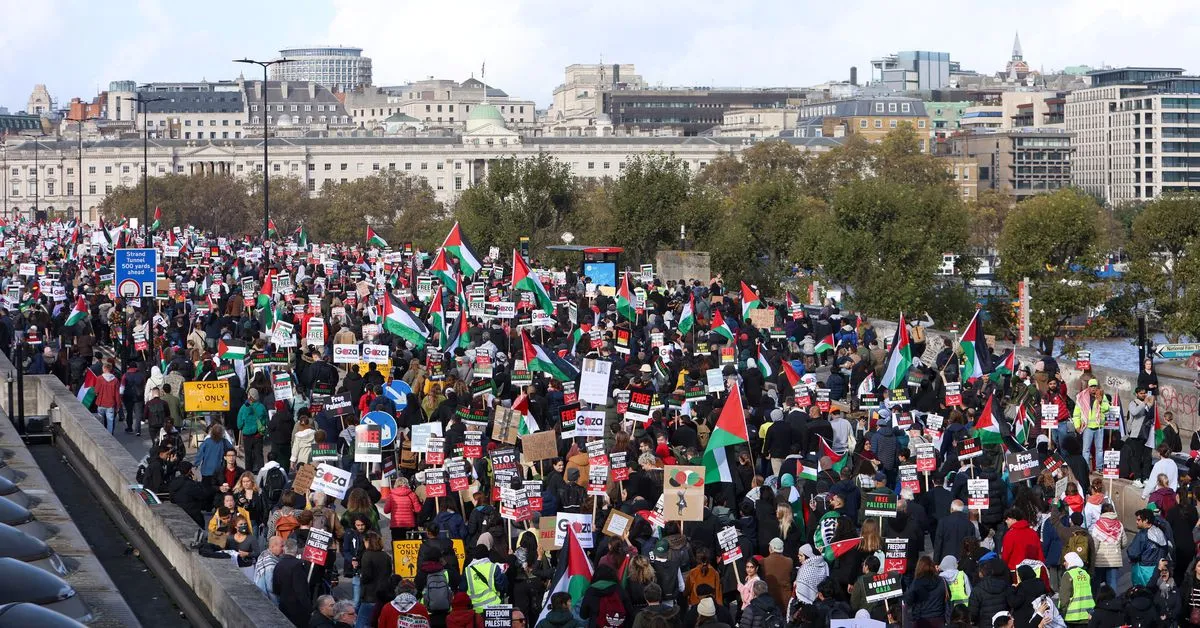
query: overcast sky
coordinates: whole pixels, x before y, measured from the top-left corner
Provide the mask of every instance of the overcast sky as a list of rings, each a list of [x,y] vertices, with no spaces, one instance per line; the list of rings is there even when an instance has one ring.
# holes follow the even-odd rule
[[[44,83],[62,107],[74,96],[90,100],[113,79],[143,82],[233,79],[243,70],[231,58],[272,58],[281,47],[322,44],[359,46],[374,60],[374,82],[381,86],[429,77],[466,79],[486,61],[488,83],[545,107],[569,63],[632,63],[651,85],[804,86],[848,77],[848,67],[857,65],[860,79],[868,78],[870,58],[901,50],[946,51],[964,67],[986,73],[1001,70],[1010,55],[1014,31],[1019,31],[1026,59],[1034,69],[1052,70],[1071,65],[1165,65],[1200,71],[1192,35],[1200,24],[1200,12],[1187,0],[1060,0],[1050,3],[1033,0],[901,4],[880,0],[799,1],[765,0],[610,0],[594,4],[553,0],[456,0],[449,2],[390,0],[261,0],[257,2],[153,0],[0,0],[0,106],[23,111],[34,84]]]

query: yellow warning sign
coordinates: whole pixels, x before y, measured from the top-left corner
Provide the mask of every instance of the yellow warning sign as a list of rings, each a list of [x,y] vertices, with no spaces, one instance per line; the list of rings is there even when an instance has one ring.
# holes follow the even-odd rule
[[[393,550],[394,572],[398,575],[405,578],[415,578],[417,571],[417,559],[422,541],[418,540],[392,541]],[[453,539],[452,542],[454,551],[457,556],[460,574],[464,566],[466,557],[464,542],[460,539]]]
[[[225,380],[212,381],[183,382],[183,399],[185,412],[224,412],[230,410],[230,393],[229,382]]]

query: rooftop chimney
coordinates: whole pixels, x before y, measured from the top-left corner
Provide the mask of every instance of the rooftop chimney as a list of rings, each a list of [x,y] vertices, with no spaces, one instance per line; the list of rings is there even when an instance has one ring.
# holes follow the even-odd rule
[[[310,81],[308,84],[309,100],[316,100],[317,83]]]
[[[281,100],[286,100],[288,97],[288,81],[281,81],[280,84],[281,96]]]
[[[856,66],[851,66],[850,71],[850,84],[853,86],[857,86],[857,70]]]

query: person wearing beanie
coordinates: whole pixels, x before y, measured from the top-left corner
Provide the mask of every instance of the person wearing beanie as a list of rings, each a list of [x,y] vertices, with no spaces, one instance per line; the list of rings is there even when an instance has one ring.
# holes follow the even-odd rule
[[[1064,563],[1065,570],[1061,577],[1059,587],[1059,610],[1068,626],[1086,625],[1095,606],[1090,576],[1084,567],[1084,560],[1074,551],[1065,554]]]
[[[806,604],[811,604],[817,599],[817,588],[829,575],[828,563],[823,559],[818,557],[811,544],[801,546],[797,555],[797,560],[799,564],[793,589],[797,599]]]
[[[767,425],[763,441],[764,455],[769,458],[773,474],[779,476],[784,460],[791,453],[793,433],[790,424],[783,420],[783,413],[781,409],[777,408],[770,411],[770,421]]]
[[[786,609],[791,596],[791,583],[794,561],[784,554],[785,546],[783,539],[777,537],[768,542],[769,554],[762,561],[762,577],[767,582],[770,596],[774,599],[780,609]]]

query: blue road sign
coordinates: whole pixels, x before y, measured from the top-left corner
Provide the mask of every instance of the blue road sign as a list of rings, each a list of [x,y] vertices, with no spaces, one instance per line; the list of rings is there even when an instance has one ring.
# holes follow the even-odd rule
[[[117,249],[115,253],[115,278],[116,292],[118,296],[129,298],[155,298],[157,294],[157,279],[156,275],[157,261],[157,249]]]
[[[385,386],[384,391],[384,395],[395,403],[397,411],[404,410],[407,406],[408,400],[407,395],[412,393],[411,386],[402,380],[394,380]]]
[[[362,423],[377,425],[381,427],[381,446],[386,447],[392,444],[397,437],[398,426],[395,420],[390,414],[380,411],[372,411],[363,416],[361,420]]]

